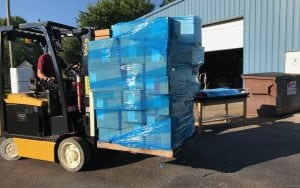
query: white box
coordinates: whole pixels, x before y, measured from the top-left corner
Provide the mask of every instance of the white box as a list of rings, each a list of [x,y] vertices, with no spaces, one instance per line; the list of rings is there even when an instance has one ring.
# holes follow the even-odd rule
[[[300,51],[296,51],[298,52],[288,52],[286,53],[285,62],[285,73],[296,74],[300,74]]]
[[[11,83],[11,92],[14,93],[20,93],[27,92],[31,91],[29,89],[29,83],[31,82],[27,81],[29,82],[17,82]]]
[[[29,82],[33,75],[33,71],[32,68],[10,68],[10,71],[11,83],[22,82]]]

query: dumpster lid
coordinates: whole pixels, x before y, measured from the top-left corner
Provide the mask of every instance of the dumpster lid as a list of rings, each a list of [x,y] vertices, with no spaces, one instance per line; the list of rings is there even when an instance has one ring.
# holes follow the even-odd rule
[[[300,75],[294,74],[290,74],[279,72],[265,72],[263,73],[258,73],[244,74],[243,73],[242,78],[258,78],[259,80],[259,77],[268,78],[276,79],[278,78],[283,79],[281,78],[291,77],[300,76]]]

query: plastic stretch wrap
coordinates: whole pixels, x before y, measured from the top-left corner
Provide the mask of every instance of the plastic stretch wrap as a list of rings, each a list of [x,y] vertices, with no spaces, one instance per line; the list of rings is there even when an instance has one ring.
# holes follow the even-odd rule
[[[169,18],[165,17],[150,19],[140,19],[130,22],[117,24],[112,26],[113,38],[89,42],[88,65],[90,86],[94,96],[94,103],[96,114],[97,127],[99,131],[99,141],[113,143],[133,148],[172,150],[183,144],[194,132],[193,104],[194,96],[200,89],[200,85],[197,79],[199,67],[203,64],[204,50],[201,46],[201,20],[197,16]]]
[[[174,17],[172,18],[178,22],[179,22],[180,28],[179,34],[179,38],[178,40],[183,43],[190,44],[202,45],[202,31],[201,33],[202,22],[200,18],[196,16],[186,16],[184,17]]]
[[[158,41],[163,40],[167,40],[170,38],[178,38],[180,33],[180,23],[171,18],[165,17],[161,17],[157,18],[153,18],[147,19],[141,18],[133,21],[122,23],[116,24],[112,26],[113,36],[113,38],[120,38],[133,40],[137,40],[150,41],[154,40]]]
[[[240,95],[241,93],[242,92],[238,89],[222,88],[218,88],[214,89],[209,89],[201,90],[201,94],[207,97],[220,97],[227,96]]]

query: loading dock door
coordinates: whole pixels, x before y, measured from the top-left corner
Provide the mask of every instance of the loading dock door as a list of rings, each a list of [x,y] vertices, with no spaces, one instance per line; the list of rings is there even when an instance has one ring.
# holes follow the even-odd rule
[[[244,21],[242,20],[239,20],[235,21],[219,24],[207,26],[204,26],[202,32],[202,37],[203,45],[205,48],[205,52],[217,51],[231,49],[243,48],[243,35]]]

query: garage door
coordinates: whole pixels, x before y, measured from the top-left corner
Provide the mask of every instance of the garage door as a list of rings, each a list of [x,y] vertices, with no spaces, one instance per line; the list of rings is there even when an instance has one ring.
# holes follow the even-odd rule
[[[244,22],[243,20],[239,20],[237,21],[228,22],[224,23],[215,25],[208,26],[204,26],[202,32],[202,42],[206,52],[224,50],[230,49],[243,48],[243,34]]]

